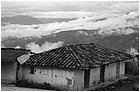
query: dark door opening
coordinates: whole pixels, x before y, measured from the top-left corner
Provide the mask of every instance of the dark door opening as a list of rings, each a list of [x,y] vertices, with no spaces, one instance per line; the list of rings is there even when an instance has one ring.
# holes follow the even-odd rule
[[[102,65],[100,69],[100,83],[104,82],[105,69],[105,65]]]
[[[84,88],[88,88],[89,87],[90,75],[90,69],[85,69],[84,72]]]
[[[119,78],[120,74],[120,62],[117,62],[116,65],[116,78]]]
[[[19,65],[20,65],[17,61],[16,73],[16,82],[18,82],[18,77]]]
[[[131,74],[130,66],[133,65],[129,62],[125,62],[125,75],[127,75]]]

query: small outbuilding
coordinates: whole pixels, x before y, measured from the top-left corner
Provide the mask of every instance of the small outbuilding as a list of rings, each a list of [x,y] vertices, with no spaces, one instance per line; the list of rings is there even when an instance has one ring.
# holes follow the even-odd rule
[[[17,63],[17,57],[22,56],[20,55],[26,54],[30,51],[29,50],[21,49],[7,48],[1,48],[1,82],[4,83],[15,83],[16,81],[16,75],[18,61]]]
[[[117,51],[111,50],[98,45],[93,43],[90,44],[81,44],[69,45],[54,49],[33,55],[21,65],[17,73],[19,83],[21,81],[31,85],[37,85],[42,86],[49,87],[61,90],[82,90],[91,86],[94,86],[106,81],[116,78],[123,77],[125,73],[125,61],[131,59],[131,55]],[[22,59],[21,61],[18,62],[22,62]]]

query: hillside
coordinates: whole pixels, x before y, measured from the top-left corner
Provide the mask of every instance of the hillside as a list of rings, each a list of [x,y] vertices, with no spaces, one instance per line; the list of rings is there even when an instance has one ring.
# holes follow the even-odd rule
[[[17,15],[19,16],[7,17],[2,17],[1,20],[3,27],[6,23],[9,24],[7,23],[11,24],[15,24],[26,25],[41,24],[49,23],[58,22],[66,22],[71,21],[76,19],[74,18],[36,18],[26,15]]]
[[[125,50],[130,48],[130,46],[132,46],[137,49],[139,49],[139,34],[137,33],[133,33],[128,35],[122,35],[114,36],[104,37],[102,40],[102,38],[97,40],[99,41],[97,43],[105,47],[116,50],[123,51],[127,51]]]
[[[26,15],[17,15],[19,16],[7,17],[2,17],[1,19],[2,23],[5,22],[7,22],[11,24],[15,24],[28,25],[36,24],[40,24],[44,23],[39,20],[30,16]]]
[[[14,47],[19,46],[25,48],[25,45],[30,43],[33,42],[34,42],[40,45],[40,46],[47,41],[53,43],[60,41],[63,41],[65,46],[67,44],[86,43],[95,43],[111,49],[122,51],[126,51],[126,49],[127,49],[131,46],[135,47],[135,48],[139,49],[139,35],[138,33],[134,33],[127,35],[109,35],[105,36],[103,35],[99,35],[95,34],[96,31],[95,30],[91,31],[83,30],[79,32],[79,30],[72,30],[70,31],[65,31],[54,34],[53,35],[43,36],[40,38],[31,37],[29,38],[9,38],[3,41],[2,40],[2,44],[6,47]]]

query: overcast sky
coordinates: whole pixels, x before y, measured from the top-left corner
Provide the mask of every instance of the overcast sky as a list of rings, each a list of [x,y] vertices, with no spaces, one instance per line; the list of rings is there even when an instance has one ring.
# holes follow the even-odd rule
[[[1,5],[2,13],[2,17],[5,16],[25,15],[29,15],[35,17],[53,17],[60,18],[58,17],[64,18],[62,17],[69,18],[78,17],[91,16],[98,13],[126,13],[132,11],[138,11],[139,5],[139,4],[136,0],[135,2],[129,1],[126,2],[108,1],[97,2],[93,1],[19,1],[21,2],[15,1],[11,1],[13,2],[7,1],[2,1]]]

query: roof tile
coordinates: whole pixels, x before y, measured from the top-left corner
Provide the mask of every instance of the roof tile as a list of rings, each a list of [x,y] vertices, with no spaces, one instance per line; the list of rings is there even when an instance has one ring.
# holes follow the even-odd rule
[[[65,46],[55,49],[48,51],[43,52],[35,55],[33,55],[22,65],[30,65],[43,66],[58,67],[73,68],[77,68],[81,69],[86,68],[92,68],[97,67],[101,65],[115,62],[120,61],[127,60],[131,58],[131,55],[117,51],[111,50],[95,44],[93,43],[89,44],[81,44],[69,45]]]

